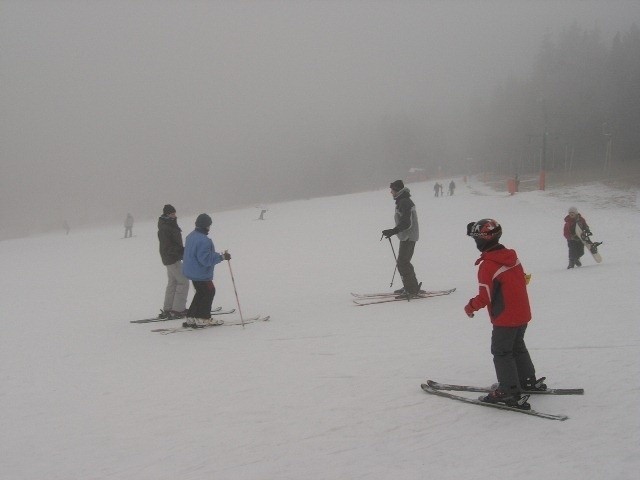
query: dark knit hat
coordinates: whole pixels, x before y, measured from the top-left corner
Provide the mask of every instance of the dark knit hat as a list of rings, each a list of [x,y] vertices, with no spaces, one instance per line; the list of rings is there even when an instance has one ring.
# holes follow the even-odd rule
[[[176,213],[176,209],[171,205],[170,204],[166,204],[163,208],[163,214],[166,215],[173,213]]]
[[[390,184],[390,188],[395,191],[398,192],[404,188],[404,184],[402,180],[396,180]]]
[[[199,228],[203,228],[208,229],[212,224],[212,220],[210,216],[204,213],[201,213],[197,218],[195,222],[195,226]]]

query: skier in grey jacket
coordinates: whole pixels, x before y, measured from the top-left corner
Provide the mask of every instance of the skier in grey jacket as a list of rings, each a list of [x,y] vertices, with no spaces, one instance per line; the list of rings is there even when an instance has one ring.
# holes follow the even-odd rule
[[[394,235],[397,235],[400,242],[399,250],[397,260],[397,267],[403,283],[403,288],[395,292],[399,294],[412,295],[418,294],[420,290],[420,285],[417,280],[414,268],[411,262],[415,247],[415,243],[419,240],[419,229],[417,213],[414,202],[411,199],[410,191],[401,180],[396,180],[390,184],[391,193],[395,201],[396,205],[394,218],[396,226],[392,229],[383,230],[383,236],[389,238]]]

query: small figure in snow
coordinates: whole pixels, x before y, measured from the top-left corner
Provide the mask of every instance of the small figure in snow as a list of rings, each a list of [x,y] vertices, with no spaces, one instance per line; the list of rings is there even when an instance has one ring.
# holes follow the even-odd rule
[[[400,295],[414,296],[418,294],[420,290],[420,285],[417,281],[414,268],[411,262],[415,247],[415,243],[419,240],[419,229],[417,213],[414,202],[411,199],[410,191],[401,180],[396,180],[390,184],[390,191],[395,201],[396,205],[394,218],[396,226],[391,229],[382,230],[382,235],[387,238],[397,234],[400,244],[397,259],[397,268],[403,283],[403,288],[394,292]]]
[[[526,285],[528,281],[516,252],[498,243],[502,233],[501,225],[493,219],[484,219],[467,224],[467,235],[473,238],[481,255],[475,264],[479,266],[478,273],[479,293],[463,308],[468,317],[474,317],[474,312],[486,307],[493,327],[491,343],[491,351],[498,382],[498,388],[481,399],[483,402],[496,403],[527,410],[531,408],[527,401],[528,396],[521,396],[522,390],[546,390],[544,378],[536,379],[535,370],[524,340],[524,335],[531,317],[530,305]]]
[[[124,234],[124,238],[128,238],[132,237],[132,230],[134,222],[133,216],[129,213],[128,212],[124,222],[125,233]]]
[[[564,223],[563,234],[567,241],[569,261],[567,269],[571,269],[576,266],[578,267],[582,266],[580,259],[584,254],[584,245],[580,238],[576,233],[576,224],[588,237],[591,233],[588,224],[578,211],[576,207],[569,207],[568,214],[564,219]]]
[[[68,235],[70,231],[70,227],[69,223],[65,220],[63,222],[63,227],[65,231],[65,234]]]
[[[454,191],[456,187],[455,183],[452,179],[449,184],[448,191],[449,196],[453,196],[454,195]]]
[[[268,211],[266,209],[262,209],[258,219],[256,220],[265,220],[264,218],[264,214]]]
[[[204,213],[198,216],[195,223],[195,228],[186,238],[184,254],[183,274],[191,280],[196,291],[188,311],[185,326],[194,327],[203,327],[211,324],[211,308],[216,290],[213,282],[214,266],[224,260],[230,260],[231,256],[227,251],[220,253],[216,252],[213,242],[208,236],[212,221],[210,216]]]
[[[163,207],[163,213],[158,220],[158,228],[159,250],[162,262],[166,266],[168,281],[166,287],[162,313],[158,317],[172,319],[183,318],[186,314],[186,304],[189,287],[189,282],[182,272],[182,261],[184,249],[181,230],[177,223],[176,209],[172,205],[168,204]]]
[[[437,197],[439,196],[440,188],[440,186],[438,182],[437,181],[434,185],[434,196]]]

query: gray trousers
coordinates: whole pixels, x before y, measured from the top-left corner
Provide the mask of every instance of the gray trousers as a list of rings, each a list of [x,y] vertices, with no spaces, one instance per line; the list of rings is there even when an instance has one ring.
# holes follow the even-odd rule
[[[165,294],[163,310],[167,311],[172,310],[178,312],[186,311],[186,304],[189,287],[189,281],[182,273],[182,262],[181,260],[173,264],[166,266],[167,270],[168,281]]]
[[[494,326],[493,329],[491,343],[491,352],[493,356],[494,365],[500,390],[510,393],[519,393],[521,390],[521,385],[526,378],[535,377],[535,369],[524,341],[524,337],[527,325],[519,327],[506,327]]]

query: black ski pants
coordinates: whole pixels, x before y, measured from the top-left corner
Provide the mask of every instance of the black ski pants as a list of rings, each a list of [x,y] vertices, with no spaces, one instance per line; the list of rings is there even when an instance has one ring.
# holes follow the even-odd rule
[[[572,239],[567,241],[568,244],[569,260],[571,264],[575,264],[576,260],[579,260],[583,256],[585,251],[583,241],[579,240]]]
[[[211,317],[211,309],[216,290],[213,282],[209,280],[210,281],[192,281],[195,290],[195,294],[189,307],[187,317],[191,318],[210,319]]]
[[[491,352],[493,356],[494,365],[500,389],[508,393],[519,393],[524,380],[531,377],[535,377],[535,369],[525,344],[524,337],[526,331],[527,325],[517,327],[506,327],[494,326],[493,329],[491,343]]]
[[[412,255],[413,257],[416,242],[407,240],[408,241],[400,241],[397,263],[397,267],[402,280],[405,291],[414,294],[419,290],[414,268],[411,263]]]

